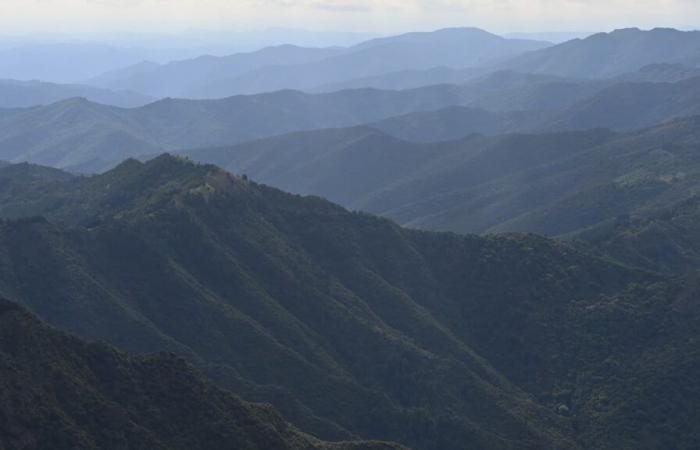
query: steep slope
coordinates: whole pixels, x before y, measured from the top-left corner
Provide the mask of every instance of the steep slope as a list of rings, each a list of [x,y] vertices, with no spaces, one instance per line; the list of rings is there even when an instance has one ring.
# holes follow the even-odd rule
[[[124,107],[133,107],[142,106],[154,100],[138,93],[123,91],[118,92],[82,85],[58,84],[34,81],[0,80],[0,108],[15,108],[49,104],[75,97],[83,97],[93,102],[109,105]]]
[[[636,71],[647,65],[657,63],[679,63],[694,67],[700,66],[700,31],[683,32],[673,29],[658,28],[646,31],[633,28],[617,30],[610,33],[599,33],[583,39],[576,39],[551,47],[521,55],[501,65],[501,67],[523,72],[540,73],[567,77],[608,78]]]
[[[397,445],[377,443],[324,443],[303,434],[287,423],[268,406],[248,404],[231,394],[204,382],[198,374],[180,358],[165,354],[147,357],[130,357],[104,344],[87,344],[75,338],[51,329],[16,304],[0,299],[0,418],[0,447],[7,450],[20,449],[96,449],[105,450],[126,448],[175,449],[293,449],[382,450],[399,449]]]
[[[692,448],[697,438],[698,362],[696,345],[699,324],[696,295],[679,281],[622,266],[576,245],[528,235],[480,237],[410,231],[365,214],[353,214],[320,199],[295,197],[228,174],[212,166],[196,166],[165,155],[144,165],[131,160],[105,175],[43,185],[32,184],[1,203],[3,215],[42,214],[71,226],[66,230],[39,218],[5,222],[0,230],[0,292],[17,299],[54,324],[137,351],[168,349],[190,357],[213,378],[249,399],[270,401],[304,430],[319,430],[323,435],[393,438],[420,448],[593,448],[597,449]]]
[[[211,166],[193,166],[165,156],[144,165],[131,161],[104,175],[42,186],[28,185],[25,195],[4,196],[3,214],[13,216],[45,214],[57,222],[81,226],[67,231],[41,220],[27,219],[2,225],[0,249],[7,277],[0,277],[0,292],[19,300],[53,324],[91,339],[104,339],[130,351],[170,350],[191,358],[214,379],[248,399],[270,401],[297,426],[328,438],[392,439],[424,449],[476,447],[511,448],[550,446],[566,448],[565,423],[506,381],[431,313],[427,292],[438,287],[411,243],[411,237],[389,222],[347,212],[322,200],[297,198],[235,178]],[[380,241],[390,246],[379,252]]]

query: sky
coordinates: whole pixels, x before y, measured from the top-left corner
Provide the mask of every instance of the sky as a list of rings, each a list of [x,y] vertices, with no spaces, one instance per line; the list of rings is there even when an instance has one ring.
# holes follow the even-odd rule
[[[645,28],[660,26],[694,29],[700,27],[700,0],[0,0],[0,29],[4,33],[133,31],[177,32],[191,29],[248,30],[278,27],[387,33],[411,30],[429,30],[452,26],[476,26],[500,33],[522,31],[606,31],[616,28],[634,26]]]

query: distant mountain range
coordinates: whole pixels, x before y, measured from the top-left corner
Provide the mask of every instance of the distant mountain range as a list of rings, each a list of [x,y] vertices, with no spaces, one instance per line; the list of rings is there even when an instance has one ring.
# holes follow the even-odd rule
[[[642,30],[628,29],[577,38],[554,45],[538,40],[506,39],[478,29],[464,28],[439,30],[429,33],[414,33],[372,40],[347,48],[312,49],[289,46],[275,47],[248,54],[239,54],[226,57],[204,57],[157,66],[141,66],[111,73],[93,80],[95,84],[106,88],[137,91],[148,95],[195,98],[218,98],[239,94],[249,94],[288,89],[322,92],[351,88],[405,89],[442,83],[459,83],[503,69],[526,73],[533,73],[580,79],[615,78],[653,64],[678,64],[693,68],[700,66],[700,33],[665,29]]]
[[[637,234],[643,223],[621,221],[582,242],[556,241],[532,235],[464,236],[407,230],[367,214],[351,213],[322,199],[289,195],[207,165],[200,166],[166,155],[144,164],[131,160],[100,176],[57,179],[57,171],[25,165],[0,168],[0,282],[0,294],[17,300],[49,323],[89,339],[100,339],[134,352],[171,351],[189,359],[214,381],[249,400],[270,402],[300,429],[329,439],[376,438],[398,441],[420,450],[556,448],[585,449],[691,448],[697,442],[698,364],[696,341],[700,335],[697,283],[673,270],[671,253],[663,270],[640,268],[654,249],[656,233]],[[184,363],[169,356],[131,359],[103,345],[89,346],[46,330],[17,308],[1,302],[0,365],[11,369],[0,380],[11,385],[2,391],[22,400],[22,415],[40,431],[78,413],[82,429],[67,422],[64,436],[102,438],[126,419],[149,425],[154,441],[175,449],[188,437],[190,448],[201,448],[195,437],[207,433],[211,449],[222,439],[250,439],[249,448],[326,447],[296,433],[268,410],[249,405],[201,382]],[[492,150],[472,156],[510,163],[512,169],[535,158],[551,159],[560,147],[534,152],[521,145],[519,162],[492,142]],[[697,229],[680,223],[664,228],[669,239]],[[697,209],[690,205],[674,214],[691,224]],[[74,392],[95,402],[57,404]],[[349,444],[349,449],[393,448],[387,444]],[[67,414],[51,421],[37,405]],[[648,133],[630,138],[630,147],[639,150]],[[34,389],[43,389],[40,403],[27,400]],[[635,239],[636,254],[625,250],[624,239]],[[586,138],[605,142],[611,133]],[[101,403],[116,404],[102,415]],[[665,157],[652,149],[649,157]]]
[[[371,40],[346,48],[313,49],[288,46],[269,48],[248,54],[239,54],[226,57],[205,57],[154,67],[145,67],[137,72],[127,68],[123,78],[114,73],[91,81],[105,88],[137,91],[148,95],[193,98],[219,98],[239,94],[251,94],[286,89],[308,90],[332,84],[343,83],[357,78],[376,77],[394,72],[424,70],[442,66],[457,69],[481,66],[511,57],[524,52],[550,46],[547,42],[507,39],[473,28],[460,28],[424,33],[413,33]],[[435,84],[436,79],[431,75],[423,77],[425,84]]]
[[[194,59],[171,62],[163,65],[143,63],[106,73],[87,81],[91,84],[112,89],[129,90],[147,93],[155,97],[197,97],[193,92],[216,82],[223,77],[234,77],[266,67],[294,65],[314,62],[343,53],[345,48],[306,48],[290,45],[274,46],[253,52],[237,54],[223,57],[203,56]],[[240,92],[232,91],[214,97],[226,97]]]

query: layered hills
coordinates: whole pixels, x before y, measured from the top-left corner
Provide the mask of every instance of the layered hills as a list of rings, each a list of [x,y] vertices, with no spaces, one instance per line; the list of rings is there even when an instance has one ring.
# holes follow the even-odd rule
[[[698,77],[671,83],[629,82],[583,82],[547,76],[499,72],[461,85],[439,85],[400,91],[366,89],[341,91],[323,94],[306,94],[296,91],[282,91],[251,96],[238,96],[217,100],[163,100],[138,108],[127,109],[97,104],[83,99],[72,99],[45,106],[0,110],[0,158],[12,162],[26,161],[84,172],[102,171],[113,166],[124,158],[184,149],[229,145],[296,131],[353,126],[366,124],[403,139],[418,141],[436,141],[460,138],[472,133],[491,134],[518,132],[572,130],[600,127],[629,130],[700,112],[697,101]]]
[[[464,232],[528,231],[554,235],[573,233],[623,215],[645,216],[692,197],[698,186],[696,151],[700,130],[697,116],[630,133],[616,133],[601,129],[543,134],[514,134],[491,137],[474,135],[458,140],[434,143],[414,143],[395,138],[379,130],[365,127],[296,133],[229,147],[196,150],[186,154],[200,161],[210,161],[258,180],[295,193],[321,195],[349,207],[383,215],[413,227]]]
[[[102,78],[92,81],[100,86],[115,89],[134,90],[148,95],[195,98],[218,98],[241,94],[250,94],[289,89],[306,90],[359,78],[380,76],[394,72],[422,70],[444,67],[459,69],[480,66],[514,56],[524,52],[543,48],[551,45],[545,42],[504,38],[476,28],[457,28],[428,32],[412,33],[369,40],[351,47],[322,49],[287,46],[265,48],[256,52],[220,57],[202,57],[134,71],[127,68],[122,75],[113,72]],[[428,77],[425,84],[435,84],[435,78]],[[369,87],[367,83],[358,87]]]
[[[256,52],[220,57],[208,56],[158,65],[129,67],[92,80],[95,85],[108,88],[132,90],[152,96],[167,96],[197,98],[216,98],[240,94],[251,94],[283,89],[329,91],[350,88],[406,89],[442,83],[459,83],[502,69],[580,79],[600,79],[620,77],[652,65],[684,66],[688,69],[697,68],[700,63],[700,40],[698,33],[662,28],[643,30],[634,28],[594,34],[582,39],[576,38],[554,45],[541,41],[522,39],[507,39],[476,28],[456,28],[424,33],[413,33],[370,40],[353,46],[320,49],[289,46],[269,47]]]

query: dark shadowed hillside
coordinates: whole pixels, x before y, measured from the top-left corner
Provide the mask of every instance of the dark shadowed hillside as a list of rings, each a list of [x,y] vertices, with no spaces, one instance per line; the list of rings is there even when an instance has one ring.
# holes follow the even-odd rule
[[[693,343],[698,335],[698,317],[692,308],[679,312],[677,298],[692,306],[696,302],[684,282],[618,264],[589,247],[527,235],[481,237],[411,231],[366,214],[354,214],[321,199],[292,196],[229,174],[213,166],[199,166],[165,155],[145,164],[130,160],[108,173],[95,177],[12,185],[13,195],[0,197],[0,212],[6,217],[45,215],[48,219],[5,220],[0,231],[0,293],[24,303],[48,322],[90,338],[101,338],[132,351],[170,350],[190,358],[214,380],[250,400],[268,400],[302,430],[333,438],[357,437],[399,441],[420,449],[521,448],[692,448],[697,439],[698,361]]]
[[[250,400],[270,401],[300,428],[331,439],[365,437],[397,440],[421,448],[462,448],[465,442],[477,447],[508,448],[550,446],[567,448],[566,423],[507,381],[431,313],[425,294],[438,286],[406,234],[390,222],[351,213],[319,199],[295,197],[236,178],[212,166],[194,166],[167,156],[144,165],[131,160],[103,176],[28,186],[26,195],[5,196],[3,211],[8,217],[43,213],[54,221],[79,228],[66,229],[33,218],[3,224],[1,251],[4,267],[12,267],[13,276],[0,280],[0,291],[22,302],[51,323],[91,339],[104,339],[132,352],[169,350],[190,358],[219,383]],[[379,242],[390,245],[379,253]]]
[[[76,338],[51,329],[16,304],[0,299],[0,418],[0,447],[7,450],[24,449],[28,450],[147,449],[230,449],[267,450],[273,448],[283,450],[382,450],[399,449],[398,445],[375,443],[325,443],[303,434],[287,423],[269,406],[250,404],[205,382],[183,359],[164,354],[144,357],[130,357],[104,344],[87,344]]]

